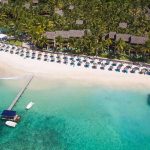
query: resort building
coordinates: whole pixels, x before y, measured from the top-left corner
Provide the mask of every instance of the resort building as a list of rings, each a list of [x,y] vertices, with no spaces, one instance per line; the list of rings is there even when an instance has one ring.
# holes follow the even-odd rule
[[[108,32],[110,33],[106,34],[105,39],[109,39],[108,38],[114,41],[119,41],[121,38],[121,40],[131,44],[138,45],[143,45],[148,41],[148,37],[140,36],[136,36],[128,34],[122,34],[114,32]]]
[[[85,31],[87,30],[70,30],[68,31],[62,31],[48,32],[45,33],[46,38],[49,40],[50,47],[55,47],[56,43],[55,42],[57,37],[60,37],[64,39],[65,40],[69,39],[70,38],[80,38],[84,36],[85,36]]]

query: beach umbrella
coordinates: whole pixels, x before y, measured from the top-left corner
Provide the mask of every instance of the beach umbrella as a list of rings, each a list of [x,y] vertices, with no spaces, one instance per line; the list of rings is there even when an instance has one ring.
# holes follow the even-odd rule
[[[105,65],[109,65],[110,63],[110,61],[108,60],[106,60]]]
[[[86,57],[84,57],[83,62],[86,62],[88,58]]]
[[[101,64],[103,60],[99,59],[97,63],[98,64],[100,65]]]
[[[117,66],[117,62],[113,62],[112,65],[113,66]]]
[[[78,56],[76,60],[79,61],[82,59],[79,57]]]
[[[83,61],[78,61],[77,66],[81,66],[82,62]]]
[[[65,54],[63,58],[64,60],[68,60],[68,58]]]
[[[50,57],[53,58],[54,56],[55,55],[51,53]]]
[[[72,56],[71,55],[70,60],[74,60],[74,57]]]
[[[62,56],[60,54],[57,54],[56,58],[58,59]]]
[[[93,58],[90,62],[90,63],[94,63],[94,59]]]
[[[92,67],[93,69],[97,69],[97,63],[94,62]]]
[[[141,69],[142,70],[138,73],[143,74],[144,74],[149,71],[148,70],[147,68],[145,68]]]
[[[67,64],[68,62],[68,60],[64,60],[64,64]]]
[[[114,70],[113,69],[113,66],[111,66],[107,69],[110,71]]]
[[[36,52],[34,51],[32,51],[32,55],[35,55]]]
[[[104,70],[105,68],[105,64],[101,64],[101,65],[100,69]]]
[[[75,61],[73,59],[70,64],[71,65],[75,65]]]
[[[131,69],[133,67],[131,65],[127,65],[126,68]]]
[[[53,56],[51,59],[51,62],[54,62],[55,60],[55,58]]]
[[[61,63],[61,59],[59,57],[57,60],[57,63]]]
[[[89,67],[90,63],[88,62],[86,62],[84,66],[85,67],[87,67],[85,68]]]

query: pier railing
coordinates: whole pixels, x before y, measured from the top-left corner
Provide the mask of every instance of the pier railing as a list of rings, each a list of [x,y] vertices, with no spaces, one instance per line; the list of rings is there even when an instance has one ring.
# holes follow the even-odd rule
[[[33,76],[29,76],[29,77],[26,83],[22,89],[20,91],[12,102],[10,106],[9,106],[7,110],[12,110],[15,105],[18,101],[27,88],[32,80],[33,78]]]

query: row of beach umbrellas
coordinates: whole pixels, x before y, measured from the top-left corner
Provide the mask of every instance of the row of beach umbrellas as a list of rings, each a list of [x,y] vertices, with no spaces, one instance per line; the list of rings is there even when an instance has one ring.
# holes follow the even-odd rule
[[[72,55],[56,53],[51,53],[36,51],[27,49],[27,48],[18,47],[10,45],[0,43],[0,51],[10,52],[12,54],[21,55],[19,56],[33,59],[42,60],[49,62],[54,62],[66,64],[71,64],[69,65],[75,66],[75,65],[79,66],[83,65],[85,68],[89,68],[90,67],[94,69],[100,68],[101,70],[105,70],[106,68],[110,71],[112,71],[114,70],[118,72],[122,72],[126,73],[130,72],[131,73],[135,73],[137,72],[141,74],[146,74],[150,75],[150,68],[148,67],[143,67],[131,64],[127,64],[122,62],[117,61],[107,60],[104,59],[91,57],[83,56]]]

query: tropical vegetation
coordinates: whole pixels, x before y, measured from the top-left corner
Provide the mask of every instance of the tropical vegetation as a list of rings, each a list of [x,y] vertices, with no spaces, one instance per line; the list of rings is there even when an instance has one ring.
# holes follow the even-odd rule
[[[56,38],[57,47],[55,47],[55,50],[60,51],[68,51],[72,53],[80,54],[93,55],[111,58],[126,59],[140,61],[150,62],[150,40],[144,45],[132,45],[121,40],[116,42],[109,39],[103,40],[103,36],[110,31],[114,31],[120,33],[124,33],[141,36],[146,36],[150,37],[150,15],[147,10],[150,6],[149,5],[149,0],[83,0],[39,0],[38,4],[33,3],[32,0],[9,0],[9,4],[0,5],[0,30],[7,32],[7,34],[15,36],[16,40],[23,41],[29,41],[33,43],[36,47],[41,49],[49,45],[49,42],[43,34],[47,31],[65,30],[78,29],[90,29],[90,34],[88,34],[82,38],[72,38],[67,40],[67,46],[64,47],[64,41],[66,44],[66,39]],[[126,28],[120,28],[119,25],[120,22],[126,22],[129,26]],[[54,11],[57,9],[63,11],[63,15],[59,15]],[[79,25],[75,23],[77,19],[83,20],[83,24]],[[70,5],[72,7],[70,10]]]

